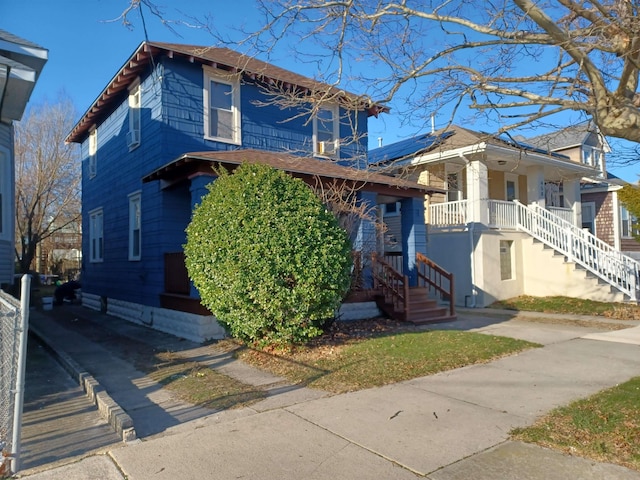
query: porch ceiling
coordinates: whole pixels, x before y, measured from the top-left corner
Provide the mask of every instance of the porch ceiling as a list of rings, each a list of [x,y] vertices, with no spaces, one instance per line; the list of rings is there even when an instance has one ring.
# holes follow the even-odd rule
[[[310,185],[319,181],[324,184],[336,181],[343,182],[350,187],[396,197],[420,197],[437,193],[444,193],[444,190],[403,179],[363,170],[342,166],[334,162],[314,158],[295,156],[290,154],[247,149],[228,151],[211,151],[187,153],[143,177],[143,183],[162,179],[172,184],[189,178],[194,175],[201,174],[211,175],[213,166],[232,170],[242,163],[255,163],[268,165],[274,168],[285,171],[295,177],[300,178]]]

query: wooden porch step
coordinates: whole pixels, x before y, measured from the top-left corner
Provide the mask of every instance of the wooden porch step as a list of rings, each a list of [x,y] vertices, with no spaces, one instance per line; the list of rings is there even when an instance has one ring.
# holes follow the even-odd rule
[[[449,315],[449,311],[448,307],[439,305],[436,300],[427,296],[427,289],[420,289],[410,289],[409,298],[409,314],[406,315],[403,308],[394,308],[394,305],[385,301],[384,297],[380,295],[376,297],[376,302],[381,311],[391,318],[398,320],[408,322],[417,325],[450,321],[456,320],[456,316]]]
[[[455,315],[450,315],[446,314],[441,316],[434,317],[418,318],[413,318],[405,321],[409,323],[416,325],[422,325],[429,324],[442,323],[451,321],[455,321],[458,317]]]

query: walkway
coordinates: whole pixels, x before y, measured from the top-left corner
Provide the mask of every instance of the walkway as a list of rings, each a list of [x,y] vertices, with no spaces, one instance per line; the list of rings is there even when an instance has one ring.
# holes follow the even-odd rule
[[[253,478],[260,479],[410,478],[425,477],[435,480],[507,478],[530,479],[639,479],[640,473],[612,465],[600,464],[529,445],[509,441],[508,433],[513,427],[531,424],[538,416],[555,407],[640,375],[640,342],[619,343],[621,334],[608,334],[600,328],[537,323],[504,317],[489,318],[464,311],[452,328],[469,327],[544,343],[545,347],[495,361],[388,386],[334,396],[306,389],[287,388],[278,379],[232,361],[212,346],[202,347],[77,307],[58,309],[55,323],[40,315],[34,315],[33,325],[57,347],[85,359],[86,366],[99,382],[113,386],[107,390],[121,403],[143,404],[130,412],[141,440],[111,450],[107,456],[93,456],[66,468],[47,471],[45,476],[36,475],[30,478],[86,478],[94,470],[106,479],[150,479]],[[256,407],[213,413],[185,407],[161,391],[132,366],[132,348],[166,347],[168,341],[182,355],[195,356],[228,373],[271,386],[273,395]],[[640,327],[623,331],[626,340],[635,338]],[[125,337],[127,348],[116,348]],[[597,335],[598,339],[582,338]]]

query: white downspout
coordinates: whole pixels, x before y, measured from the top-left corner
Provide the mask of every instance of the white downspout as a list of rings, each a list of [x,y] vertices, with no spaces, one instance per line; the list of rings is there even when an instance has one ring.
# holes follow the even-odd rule
[[[474,236],[474,230],[475,222],[472,221],[467,223],[467,227],[469,234],[470,258],[470,269],[471,291],[471,303],[470,308],[476,308],[476,302],[477,292],[475,280],[475,259]],[[459,157],[464,160],[467,168],[469,167],[470,163],[469,159],[462,153],[459,153]]]

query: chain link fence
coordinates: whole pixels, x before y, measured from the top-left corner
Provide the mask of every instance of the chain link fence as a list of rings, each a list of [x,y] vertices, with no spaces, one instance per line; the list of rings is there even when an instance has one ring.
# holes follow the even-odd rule
[[[9,461],[12,450],[12,446],[14,415],[14,405],[16,382],[18,370],[18,359],[20,343],[20,332],[21,314],[19,301],[4,292],[0,291],[0,449],[1,453],[0,460],[0,478],[9,473],[10,469]]]

